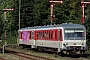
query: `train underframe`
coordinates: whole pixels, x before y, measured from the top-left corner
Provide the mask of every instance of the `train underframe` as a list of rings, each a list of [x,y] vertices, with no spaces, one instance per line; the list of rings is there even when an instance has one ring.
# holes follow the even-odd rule
[[[55,48],[47,47],[37,46],[34,48],[32,48],[32,45],[20,44],[18,45],[21,46],[25,48],[32,49],[36,49],[37,51],[44,52],[54,53],[60,55],[65,55],[63,56],[68,55],[81,54],[85,54],[86,48],[87,47],[81,46],[69,46],[65,48],[66,49],[60,48],[60,53],[58,50],[59,48]]]
[[[40,52],[45,52],[54,53],[58,54],[58,48],[45,47],[40,46],[36,46],[36,48],[32,48],[32,46],[31,45],[19,44],[19,48],[21,46],[25,48],[34,49],[36,49]]]
[[[40,52],[45,52],[54,53],[60,55],[69,55],[74,54],[72,55],[77,54],[84,54],[86,50],[85,48],[81,49],[80,45],[79,47],[75,46],[73,48],[61,49],[60,53],[59,51],[58,53],[58,48],[45,47],[38,46],[35,48],[34,49],[36,49]],[[31,45],[27,45],[21,44],[18,46],[24,46],[22,47],[32,49],[34,48],[31,48]]]

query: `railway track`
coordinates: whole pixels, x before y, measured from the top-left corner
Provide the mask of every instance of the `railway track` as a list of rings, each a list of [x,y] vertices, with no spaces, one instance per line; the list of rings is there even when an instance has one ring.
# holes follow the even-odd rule
[[[12,54],[18,57],[24,58],[28,60],[61,60],[59,59],[64,60],[90,60],[90,59],[86,57],[89,56],[90,56],[90,54],[78,55],[80,54],[74,55],[66,55],[63,57],[58,56],[61,58],[55,58],[49,59],[51,58],[40,57],[40,54],[39,56],[36,54],[32,54],[28,52],[24,53],[23,49],[21,53],[21,50],[17,50],[20,49],[15,47],[16,46],[11,47],[13,46],[9,46],[5,48],[5,54],[8,53],[10,53],[12,56]],[[1,49],[2,49],[2,48],[1,47]],[[14,49],[13,50],[13,48],[14,48]],[[42,55],[43,55],[43,54],[42,53]],[[36,57],[36,55],[37,55],[37,56]],[[5,59],[4,58],[4,60],[5,60]]]
[[[21,57],[32,60],[55,60],[53,59],[47,58],[34,55],[25,53],[12,50],[8,48],[5,48],[5,52],[8,53]]]
[[[7,60],[5,59],[0,57],[0,60]]]
[[[19,56],[32,60],[54,60],[52,59],[42,57],[29,54],[21,53],[16,54],[15,55]]]

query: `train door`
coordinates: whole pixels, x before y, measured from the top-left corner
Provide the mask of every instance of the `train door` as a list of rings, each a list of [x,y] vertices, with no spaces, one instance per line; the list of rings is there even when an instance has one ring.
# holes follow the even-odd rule
[[[59,41],[58,39],[59,43],[58,52],[60,52],[62,48],[63,38],[63,31],[64,30],[60,29],[58,31],[58,37]]]
[[[32,44],[31,48],[35,48],[35,40],[34,37],[35,39],[34,35],[35,33],[33,29],[32,34]]]

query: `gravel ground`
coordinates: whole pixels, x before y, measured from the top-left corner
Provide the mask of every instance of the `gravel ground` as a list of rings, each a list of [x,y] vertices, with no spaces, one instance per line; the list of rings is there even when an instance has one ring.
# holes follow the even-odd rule
[[[31,60],[29,59],[28,59],[21,57],[11,54],[7,53],[4,54],[0,53],[0,57],[5,59],[8,60]],[[46,57],[57,60],[90,60],[90,59],[81,57],[80,58],[76,58],[66,57],[55,57],[52,55],[47,56],[49,55],[47,54],[43,54],[44,57]],[[42,55],[41,53],[40,55]]]
[[[8,60],[31,60],[29,59],[28,59],[21,57],[11,54],[7,53],[6,55],[6,53],[4,54],[0,53],[0,57],[5,59]]]

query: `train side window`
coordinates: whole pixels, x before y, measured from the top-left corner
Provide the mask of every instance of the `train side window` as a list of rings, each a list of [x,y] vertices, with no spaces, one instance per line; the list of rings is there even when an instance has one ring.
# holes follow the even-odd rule
[[[49,41],[50,39],[50,31],[48,31],[49,35]]]
[[[45,40],[48,40],[48,31],[45,31],[44,36]]]
[[[43,38],[44,40],[44,31],[42,31]]]
[[[39,31],[37,33],[37,39],[42,39],[42,33],[43,32]]]
[[[55,32],[55,40],[57,40],[57,29]]]
[[[52,30],[50,33],[51,36],[50,37],[52,41],[53,34]]]
[[[52,33],[53,33],[52,40],[55,40],[55,30],[53,30]]]
[[[52,33],[53,35],[52,40],[57,40],[57,30],[53,30]]]
[[[42,31],[39,31],[39,38],[41,41],[43,36],[42,35]]]
[[[51,39],[53,39],[53,31],[51,31]]]
[[[44,31],[42,31],[43,38],[41,39],[44,39]]]
[[[42,39],[42,31],[40,31],[40,39]]]
[[[48,29],[47,31],[46,35],[47,33],[47,38],[46,38],[48,41],[49,34],[48,33]]]
[[[37,39],[39,39],[39,32],[37,31],[36,35],[37,33]]]
[[[46,40],[46,31],[44,31],[44,40]]]
[[[32,39],[34,39],[34,31],[32,31]]]
[[[44,31],[44,38],[46,41],[47,36],[46,38],[46,31]]]
[[[49,39],[51,40],[51,31],[49,31],[49,35],[50,35]]]
[[[48,40],[49,36],[48,31],[46,31],[46,40]]]

